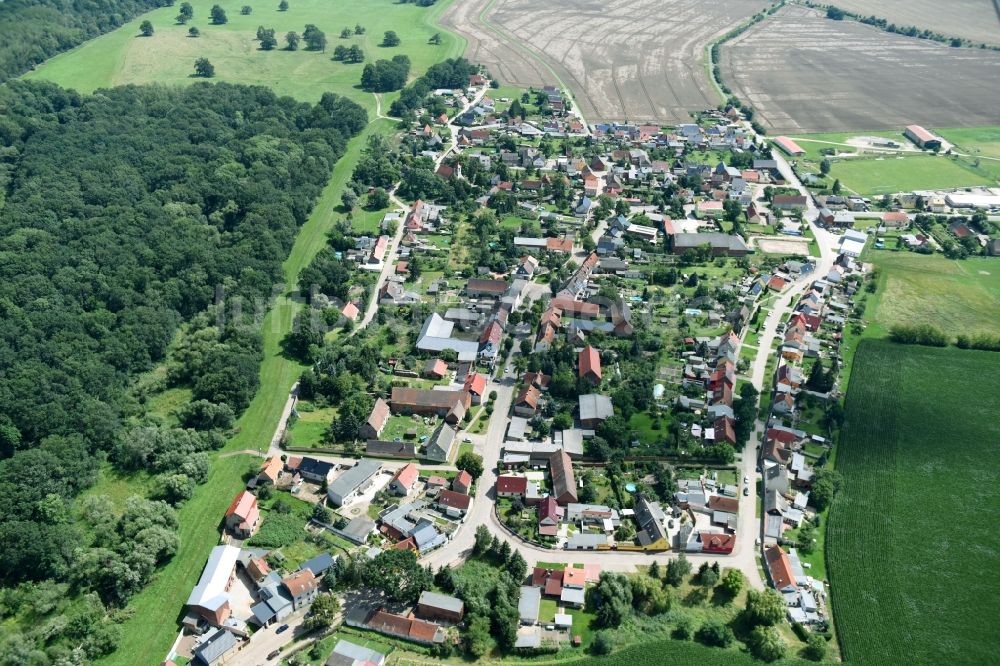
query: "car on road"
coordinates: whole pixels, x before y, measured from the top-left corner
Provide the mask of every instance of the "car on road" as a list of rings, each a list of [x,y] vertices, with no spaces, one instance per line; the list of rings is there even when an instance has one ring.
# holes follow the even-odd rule
[[[744,485],[748,484],[749,480],[748,481],[748,476],[744,476],[743,479],[743,481]]]
[[[287,624],[283,624],[276,629],[276,634],[280,634],[289,629],[289,625]]]
[[[749,487],[745,487],[743,493],[744,496],[749,496]]]
[[[268,660],[272,660],[280,656],[280,650],[274,650],[268,654],[267,657]]]

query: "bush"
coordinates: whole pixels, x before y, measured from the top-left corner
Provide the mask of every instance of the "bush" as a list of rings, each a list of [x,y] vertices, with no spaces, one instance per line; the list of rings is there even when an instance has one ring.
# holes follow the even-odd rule
[[[940,347],[944,347],[948,345],[948,338],[942,331],[928,324],[923,324],[914,326],[904,325],[896,325],[891,328],[889,338],[895,342],[902,344],[911,344]]]
[[[706,645],[718,647],[727,647],[736,639],[730,627],[720,620],[713,620],[708,621],[697,630],[696,639]]]
[[[614,648],[614,644],[610,634],[606,631],[597,631],[594,636],[590,646],[591,652],[596,655],[602,656],[610,654]]]

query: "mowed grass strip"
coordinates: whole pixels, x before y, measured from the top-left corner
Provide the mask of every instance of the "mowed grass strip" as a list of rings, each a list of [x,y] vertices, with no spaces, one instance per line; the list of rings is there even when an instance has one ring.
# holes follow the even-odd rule
[[[1000,516],[1000,470],[996,459],[1000,448],[1000,394],[979,383],[979,378],[1000,378],[1000,353],[897,345],[884,340],[864,340],[859,345],[846,404],[846,418],[836,464],[845,481],[829,515],[826,551],[834,612],[846,662],[861,664],[897,664],[992,663],[1000,650],[1000,635],[995,630],[1000,586],[994,573],[1000,568],[1000,534],[994,529]]]
[[[175,24],[180,4],[148,12],[122,27],[41,64],[25,78],[45,79],[84,92],[111,86],[133,83],[186,84],[200,80],[192,77],[195,58],[206,57],[215,65],[215,79],[235,83],[264,85],[281,94],[305,101],[317,101],[325,91],[337,92],[361,104],[374,116],[375,98],[358,87],[364,65],[332,61],[334,47],[360,45],[368,62],[404,54],[411,59],[413,77],[421,74],[434,63],[463,53],[465,40],[436,26],[437,19],[452,0],[441,0],[429,8],[387,0],[365,0],[363,7],[344,0],[291,0],[289,10],[280,12],[277,0],[251,0],[224,6],[228,23],[213,26],[208,15],[215,0],[191,0],[195,17],[186,25]],[[305,51],[304,44],[295,52],[284,50],[286,32],[303,33],[305,24],[313,24],[325,32],[328,42],[326,52]],[[257,27],[274,28],[279,44],[273,51],[261,51],[255,38]],[[385,48],[380,46],[385,31],[394,30],[402,40],[399,47]],[[340,40],[341,30],[360,23],[367,31],[363,34]],[[139,37],[139,23],[149,19],[156,30],[151,37]],[[442,37],[440,45],[429,44],[429,39],[436,33]],[[243,3],[253,8],[250,16],[239,13]],[[198,27],[199,38],[187,35],[190,27]],[[391,97],[383,102],[387,110]]]
[[[953,336],[958,334],[985,333],[1000,334],[1000,262],[991,258],[972,258],[960,261],[949,259],[941,255],[922,255],[906,252],[868,252],[865,260],[873,263],[880,269],[878,293],[868,299],[866,317],[878,327],[873,333],[883,333],[896,324],[910,325],[930,324]]]

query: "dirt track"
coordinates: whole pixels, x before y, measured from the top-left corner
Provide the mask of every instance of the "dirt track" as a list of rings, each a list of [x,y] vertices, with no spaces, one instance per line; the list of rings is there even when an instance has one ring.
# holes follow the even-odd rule
[[[466,57],[485,64],[504,83],[519,85],[565,84],[572,91],[587,120],[653,120],[671,123],[690,121],[690,112],[716,106],[720,100],[708,79],[703,55],[708,43],[768,4],[762,0],[562,0],[466,0],[452,4],[442,19],[443,24],[465,35],[470,42]]]
[[[931,127],[1000,125],[1000,58],[999,52],[968,48],[953,48],[930,41],[890,34],[852,21],[833,21],[813,10],[788,6],[722,47],[720,58],[723,79],[740,98],[751,103],[758,110],[758,120],[771,132],[824,132],[889,129],[916,123]]]

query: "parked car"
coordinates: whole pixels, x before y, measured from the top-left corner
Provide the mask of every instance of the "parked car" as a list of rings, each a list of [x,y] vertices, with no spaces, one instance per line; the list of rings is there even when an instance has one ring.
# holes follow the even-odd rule
[[[279,634],[280,634],[289,629],[289,625],[287,624],[283,624],[277,628],[276,632],[274,633]]]
[[[274,650],[268,654],[267,657],[268,660],[272,660],[280,656],[280,650]]]
[[[747,486],[748,487],[744,487],[743,494],[745,496],[749,496],[749,487]]]

